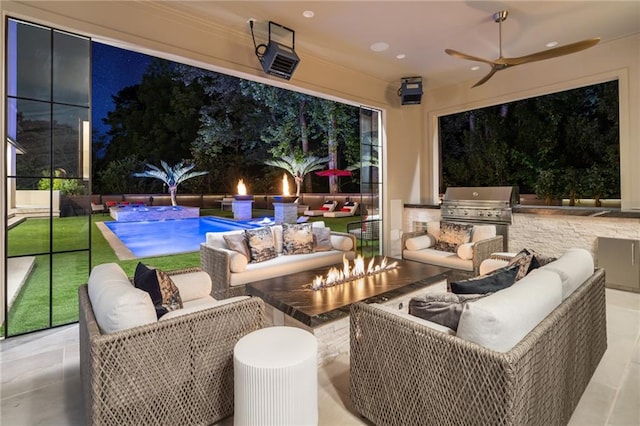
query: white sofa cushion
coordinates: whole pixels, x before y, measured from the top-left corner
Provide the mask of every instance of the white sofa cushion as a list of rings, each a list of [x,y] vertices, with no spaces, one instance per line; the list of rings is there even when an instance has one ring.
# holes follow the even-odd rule
[[[461,270],[468,271],[473,271],[473,261],[461,259],[457,254],[433,249],[429,248],[415,251],[405,250],[403,252],[403,259],[412,260],[439,266]]]
[[[247,299],[251,296],[238,296],[221,300],[217,300],[209,296],[203,298],[190,301],[190,302],[185,303],[183,308],[169,312],[161,317],[159,321],[163,321],[169,319],[196,312],[207,309],[221,306],[243,300]]]
[[[497,259],[493,259],[489,258],[482,261],[482,262],[479,268],[479,275],[485,275],[497,269],[507,266],[509,262],[505,260]]]
[[[559,275],[551,271],[536,269],[510,287],[473,302],[465,304],[460,320],[457,332],[458,337],[481,345],[487,348],[500,352],[506,352],[511,349],[562,302],[562,284]]]
[[[206,244],[212,247],[229,249],[228,245],[224,239],[224,235],[235,234],[244,234],[244,230],[237,230],[239,231],[217,232],[207,232],[205,235],[206,240]]]
[[[92,270],[88,282],[88,292],[95,318],[102,333],[112,333],[134,327],[157,322],[157,315],[151,299],[148,293],[133,286],[120,266],[114,262],[95,266]]]
[[[491,238],[496,237],[496,229],[495,225],[474,225],[472,231],[472,237],[471,242],[475,242]]]
[[[196,271],[192,272],[171,275],[171,279],[178,288],[183,304],[192,300],[199,299],[210,295],[212,287],[210,275],[203,271]]]
[[[405,242],[406,249],[412,251],[419,250],[431,247],[435,244],[435,238],[429,235],[421,235],[416,237],[408,238]]]
[[[556,272],[560,276],[562,283],[562,296],[563,300],[569,296],[576,289],[589,277],[594,273],[594,263],[593,258],[590,252],[584,249],[578,248],[573,248],[566,251],[560,258],[538,269]]]
[[[351,261],[355,256],[354,251],[348,251],[330,250],[332,251],[318,252],[309,254],[289,255],[280,255],[277,257],[261,263],[250,263],[244,272],[230,275],[230,286],[236,286],[260,280],[322,267],[342,262],[344,255]]]
[[[426,229],[428,234],[434,237],[436,240],[440,238],[440,221],[428,221],[426,225]]]

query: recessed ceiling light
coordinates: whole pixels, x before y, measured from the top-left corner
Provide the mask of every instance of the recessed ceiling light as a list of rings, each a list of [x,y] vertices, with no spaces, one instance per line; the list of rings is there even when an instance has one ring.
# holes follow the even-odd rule
[[[475,71],[480,69],[480,66],[474,66],[470,68],[472,71]]]
[[[404,53],[396,55],[397,60],[398,59],[402,59],[406,58],[406,54],[402,54]]]
[[[310,10],[306,10],[301,14],[306,18],[310,18],[314,17],[314,12]]]
[[[385,42],[375,42],[377,43],[373,43],[370,47],[371,50],[378,52],[384,51],[388,49],[389,48],[389,44]]]
[[[556,41],[552,41],[547,43],[546,42],[546,47],[552,48],[553,47],[557,46],[558,44],[558,42]]]

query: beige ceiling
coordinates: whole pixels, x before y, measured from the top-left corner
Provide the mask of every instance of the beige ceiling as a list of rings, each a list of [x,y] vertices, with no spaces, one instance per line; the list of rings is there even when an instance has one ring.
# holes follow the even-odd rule
[[[170,1],[162,5],[226,27],[230,31],[245,35],[250,34],[248,20],[254,18],[257,43],[266,43],[268,20],[295,30],[295,47],[303,65],[305,55],[311,55],[348,66],[390,82],[399,81],[401,77],[422,76],[426,89],[467,81],[471,84],[483,77],[489,70],[489,66],[451,57],[443,52],[446,47],[479,57],[493,59],[498,57],[498,25],[492,19],[493,13],[505,9],[509,11],[508,19],[503,23],[503,56],[520,56],[546,49],[546,42],[555,41],[562,45],[594,37],[601,37],[601,43],[640,32],[640,0],[627,1],[509,1],[505,2],[493,1]],[[389,43],[389,49],[383,52],[373,52],[369,46],[377,42]],[[314,18],[305,18],[302,14],[306,9],[314,12]],[[405,59],[396,59],[397,54],[406,54]],[[469,68],[479,64],[481,69],[473,71]]]

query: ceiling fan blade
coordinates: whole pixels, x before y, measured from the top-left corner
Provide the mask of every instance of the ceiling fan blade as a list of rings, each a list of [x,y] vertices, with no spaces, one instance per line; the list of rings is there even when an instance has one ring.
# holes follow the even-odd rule
[[[578,42],[531,54],[519,57],[511,58],[502,58],[496,62],[509,66],[512,66],[532,62],[549,59],[574,53],[591,47],[597,44],[600,40],[600,38],[594,38],[583,40]]]
[[[486,63],[490,65],[494,65],[493,61],[482,58],[477,57],[460,52],[450,49],[445,49],[445,52],[451,56],[461,59],[469,60],[474,61]]]
[[[489,80],[495,73],[503,68],[492,66],[492,67],[491,71],[480,80],[471,87],[473,88],[479,86],[483,84]]]

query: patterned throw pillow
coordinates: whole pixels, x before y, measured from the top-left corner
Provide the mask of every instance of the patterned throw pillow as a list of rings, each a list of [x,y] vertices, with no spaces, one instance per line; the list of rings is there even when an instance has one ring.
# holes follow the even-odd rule
[[[152,269],[139,262],[134,273],[134,286],[149,293],[158,318],[170,311],[183,308],[179,290],[168,274],[162,271],[156,269]]]
[[[277,257],[277,253],[275,248],[273,236],[271,229],[265,227],[256,229],[245,230],[246,239],[250,250],[250,263],[258,263]]]
[[[509,265],[518,265],[520,268],[516,277],[516,281],[521,279],[534,269],[541,267],[553,261],[558,260],[554,257],[548,256],[539,253],[531,249],[524,248],[514,257],[510,260]]]
[[[461,314],[466,303],[479,299],[489,294],[471,294],[461,295],[450,293],[429,293],[424,297],[415,297],[410,300],[409,305],[409,314],[448,327],[456,332]]]
[[[283,254],[287,255],[296,254],[308,254],[313,252],[313,238],[312,223],[293,224],[283,223]]]
[[[444,251],[456,253],[458,245],[470,242],[473,225],[448,222],[440,222],[440,234],[437,242],[433,247],[434,249]]]
[[[313,235],[313,247],[315,252],[328,251],[333,248],[331,240],[331,233],[330,228],[326,227],[312,227]]]

